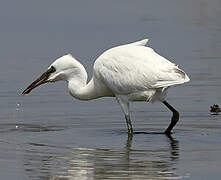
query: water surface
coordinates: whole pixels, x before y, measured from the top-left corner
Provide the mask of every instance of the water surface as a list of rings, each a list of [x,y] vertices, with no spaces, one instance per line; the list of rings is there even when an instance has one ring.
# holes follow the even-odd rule
[[[220,0],[202,0],[179,2],[174,0],[156,1],[127,1],[123,0],[118,2],[96,0],[92,2],[82,1],[57,1],[37,2],[21,1],[17,2],[11,1],[4,2],[0,8],[0,18],[1,22],[0,35],[0,57],[1,61],[0,72],[0,177],[5,180],[44,179],[56,180],[77,179],[200,179],[220,179],[221,155],[221,115],[213,116],[209,114],[209,107],[215,103],[220,104],[221,74],[221,21]],[[177,64],[189,74],[191,82],[178,87],[171,88],[168,95],[168,101],[182,114],[171,138],[159,133],[164,131],[170,122],[171,114],[163,104],[131,103],[131,116],[136,134],[131,138],[127,137],[125,120],[118,104],[113,98],[107,98],[99,99],[88,102],[81,102],[69,96],[65,83],[48,84],[36,89],[27,97],[19,96],[23,89],[33,80],[44,71],[51,62],[64,54],[71,53],[82,62],[91,78],[93,62],[104,50],[114,46],[146,38],[150,39],[149,44],[158,52]]]

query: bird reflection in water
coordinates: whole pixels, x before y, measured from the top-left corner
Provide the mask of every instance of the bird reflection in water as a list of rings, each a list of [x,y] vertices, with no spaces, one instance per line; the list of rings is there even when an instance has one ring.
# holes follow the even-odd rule
[[[137,143],[132,139],[137,137],[128,136],[124,147],[122,148],[103,149],[87,148],[74,148],[62,149],[62,154],[54,153],[56,147],[52,148],[46,145],[32,144],[32,148],[35,149],[32,153],[28,152],[24,160],[25,161],[24,166],[26,173],[29,178],[38,178],[54,180],[77,179],[101,179],[116,178],[120,179],[124,178],[131,179],[139,179],[170,178],[181,178],[175,173],[176,169],[174,166],[179,158],[179,142],[171,136],[168,136],[167,140],[162,142],[165,146],[155,147],[152,142],[149,146],[142,147],[144,149],[133,147],[133,143]],[[164,138],[164,136],[159,135],[159,139]],[[44,155],[46,151],[48,155]]]

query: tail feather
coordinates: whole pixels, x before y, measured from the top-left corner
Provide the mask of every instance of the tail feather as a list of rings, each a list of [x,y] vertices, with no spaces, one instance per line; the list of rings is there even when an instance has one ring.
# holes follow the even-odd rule
[[[185,72],[177,67],[175,67],[168,71],[164,73],[168,74],[167,75],[167,79],[162,78],[162,80],[158,80],[157,83],[152,86],[154,88],[159,88],[168,87],[170,86],[182,84],[186,82],[190,81],[190,79]]]
[[[174,72],[177,73],[182,76],[182,77],[185,83],[186,82],[190,81],[190,79],[185,72],[177,67],[175,69],[174,67]]]

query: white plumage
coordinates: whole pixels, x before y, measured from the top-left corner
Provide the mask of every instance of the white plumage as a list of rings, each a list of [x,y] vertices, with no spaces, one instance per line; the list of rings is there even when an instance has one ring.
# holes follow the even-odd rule
[[[132,101],[141,100],[145,101],[161,99],[161,93],[155,93],[159,91],[163,92],[170,86],[183,83],[189,81],[189,79],[187,75],[175,65],[158,54],[151,48],[143,46],[147,44],[147,39],[129,44],[120,46],[110,49],[105,52],[95,61],[94,68],[94,79],[98,79],[102,81],[115,95],[124,95],[128,96],[128,99]]]
[[[184,83],[189,81],[189,78],[185,72],[169,61],[155,52],[152,48],[145,46],[149,40],[145,39],[140,41],[129,44],[118,46],[110,49],[101,54],[94,63],[93,76],[89,83],[87,85],[87,74],[84,67],[74,58],[70,55],[66,55],[58,59],[48,67],[48,71],[45,73],[25,90],[23,94],[29,93],[32,89],[45,82],[52,82],[60,80],[64,80],[68,82],[68,88],[71,95],[76,98],[82,100],[88,100],[103,97],[116,97],[121,106],[126,118],[128,127],[128,133],[132,135],[133,131],[129,114],[129,101],[162,101],[173,113],[171,124],[172,128],[167,128],[166,132],[168,135],[178,120],[179,114],[174,108],[165,101],[167,91],[168,87]],[[42,79],[44,74],[48,76]],[[177,121],[173,121],[174,117]]]

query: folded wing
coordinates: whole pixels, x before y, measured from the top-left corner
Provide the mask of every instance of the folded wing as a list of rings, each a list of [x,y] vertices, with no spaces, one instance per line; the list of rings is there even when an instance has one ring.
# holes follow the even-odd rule
[[[145,47],[147,40],[141,41],[113,48],[105,52],[96,60],[94,68],[95,76],[99,77],[103,82],[107,86],[114,92],[120,94],[127,94],[138,91],[144,91],[149,89],[153,89],[172,86],[173,85],[181,84],[185,82],[189,81],[189,77],[187,76],[185,72],[178,68],[177,66],[158,54],[151,48]]]

